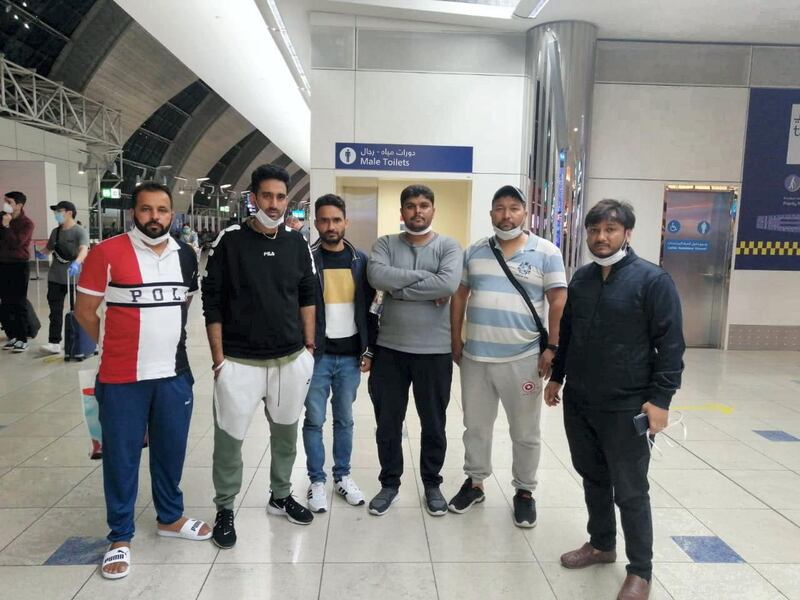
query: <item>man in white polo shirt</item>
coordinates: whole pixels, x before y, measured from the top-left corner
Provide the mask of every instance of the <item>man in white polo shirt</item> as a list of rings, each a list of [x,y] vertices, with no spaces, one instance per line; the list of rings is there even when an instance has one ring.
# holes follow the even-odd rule
[[[558,341],[558,329],[566,297],[566,279],[562,256],[556,245],[522,229],[527,217],[527,204],[523,191],[507,184],[494,194],[490,215],[495,235],[477,242],[465,251],[462,283],[451,301],[451,330],[453,359],[460,367],[464,420],[465,470],[467,478],[457,495],[451,499],[448,507],[451,512],[462,513],[485,499],[482,482],[492,474],[491,456],[493,428],[500,399],[507,414],[513,454],[514,522],[518,527],[533,527],[536,523],[534,493],[541,446],[539,423],[541,411],[542,378],[548,377],[557,347],[542,337],[546,296],[549,306],[547,320],[550,340]],[[465,310],[467,320],[466,343],[461,339]]]
[[[211,537],[211,528],[203,522],[183,516],[183,497],[179,485],[181,478],[193,405],[193,380],[186,352],[186,321],[191,296],[198,292],[196,255],[191,247],[172,238],[169,233],[173,217],[170,189],[156,182],[143,182],[133,193],[134,228],[127,233],[110,238],[93,248],[85,261],[79,282],[75,312],[77,320],[92,338],[99,342],[101,321],[97,311],[104,299],[106,306],[101,359],[95,388],[103,434],[103,481],[111,546],[104,558],[101,573],[106,579],[117,579],[128,575],[130,567],[130,542],[134,533],[134,512],[143,439],[148,431],[151,482],[159,536],[205,541]]]

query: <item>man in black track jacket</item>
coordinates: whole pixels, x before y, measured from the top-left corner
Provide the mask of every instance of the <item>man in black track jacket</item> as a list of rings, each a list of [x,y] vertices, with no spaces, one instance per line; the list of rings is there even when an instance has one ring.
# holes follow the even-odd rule
[[[214,372],[214,417],[215,431],[212,475],[215,487],[217,512],[212,540],[221,548],[231,548],[236,542],[233,507],[242,483],[242,444],[255,410],[263,404],[270,428],[270,496],[267,506],[268,513],[287,517],[291,523],[307,525],[314,519],[312,514],[291,496],[291,474],[295,459],[298,424],[314,368],[315,326],[315,274],[310,250],[302,235],[284,226],[289,176],[284,168],[264,164],[252,173],[251,190],[258,212],[241,225],[235,225],[222,232],[212,246],[202,284],[203,306]]]
[[[628,244],[636,220],[631,205],[605,199],[590,210],[585,219],[587,241],[593,262],[577,270],[569,284],[568,297],[561,323],[559,345],[551,379],[544,393],[547,406],[558,405],[561,386],[564,382],[564,422],[573,464],[583,480],[588,519],[589,543],[560,557],[563,567],[576,568],[615,561],[616,528],[614,502],[619,506],[628,557],[627,577],[617,598],[625,600],[648,599],[652,572],[652,522],[647,475],[650,460],[647,436],[637,433],[633,418],[644,413],[652,435],[667,427],[671,398],[680,386],[685,346],[680,301],[672,279],[663,269],[636,256]]]

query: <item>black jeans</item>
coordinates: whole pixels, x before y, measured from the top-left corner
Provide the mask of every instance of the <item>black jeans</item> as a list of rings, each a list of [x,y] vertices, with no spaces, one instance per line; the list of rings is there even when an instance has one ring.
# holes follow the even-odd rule
[[[652,520],[647,476],[650,457],[646,436],[636,434],[632,420],[639,410],[628,410],[615,412],[599,410],[587,405],[582,398],[567,388],[564,393],[564,424],[574,467],[583,479],[585,498],[589,516],[587,529],[592,547],[602,551],[609,551],[615,548],[616,536],[616,523],[614,503],[619,507],[629,563],[627,572],[650,580],[652,572],[653,540]]]
[[[421,441],[420,468],[423,484],[427,487],[438,487],[442,481],[440,473],[445,458],[447,443],[445,430],[447,406],[449,402],[452,376],[452,354],[411,354],[377,346],[368,385],[377,423],[376,439],[381,469],[379,479],[383,487],[398,488],[403,471],[402,428],[407,409],[409,387],[413,386],[416,407],[421,423]]]
[[[64,300],[68,292],[68,286],[64,284],[48,281],[48,286],[47,299],[49,306],[50,313],[49,320],[49,343],[60,343],[62,340]],[[70,290],[70,307],[74,306],[74,288]]]
[[[2,324],[9,339],[16,339],[22,341],[27,341],[28,320],[26,302],[29,280],[30,267],[27,261],[0,263],[0,310],[2,310]]]

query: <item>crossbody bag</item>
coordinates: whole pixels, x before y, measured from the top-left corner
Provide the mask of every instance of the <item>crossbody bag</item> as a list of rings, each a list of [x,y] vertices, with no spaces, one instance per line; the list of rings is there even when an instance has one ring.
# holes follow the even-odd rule
[[[532,301],[520,282],[514,276],[511,272],[508,266],[501,250],[497,247],[493,238],[489,238],[489,245],[498,263],[510,282],[523,298],[533,317],[540,336],[539,339],[539,346],[540,354],[544,352],[547,348],[549,343],[548,338],[548,331],[544,326],[534,306]]]

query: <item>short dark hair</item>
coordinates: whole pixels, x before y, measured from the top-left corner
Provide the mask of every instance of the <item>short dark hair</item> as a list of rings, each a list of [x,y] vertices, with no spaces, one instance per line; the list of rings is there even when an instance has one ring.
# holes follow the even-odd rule
[[[623,226],[626,230],[633,230],[636,220],[633,206],[627,202],[610,199],[604,199],[599,202],[589,210],[585,218],[584,223],[586,228],[604,221],[616,222]]]
[[[137,198],[141,192],[163,192],[168,196],[170,203],[170,207],[172,208],[173,201],[170,189],[166,186],[156,181],[146,180],[134,188],[132,195],[131,204],[132,208],[136,208]]]
[[[255,195],[262,181],[273,179],[281,181],[286,185],[288,191],[290,181],[290,177],[288,171],[282,167],[272,164],[266,164],[258,167],[252,172],[251,177],[250,191]]]
[[[424,197],[434,204],[434,192],[427,186],[420,184],[412,184],[402,190],[400,198],[401,208],[407,199],[420,196]]]
[[[332,206],[339,209],[346,218],[346,208],[344,200],[339,196],[335,194],[329,193],[318,198],[315,202],[315,214],[321,207],[328,206]]]
[[[4,194],[4,198],[5,197],[11,198],[16,204],[25,205],[27,201],[27,197],[24,193],[17,191],[11,191]]]
[[[527,201],[525,195],[520,188],[512,185],[504,185],[496,191],[492,199],[492,204],[499,199],[505,197],[510,197],[520,201],[523,205],[527,206]]]

